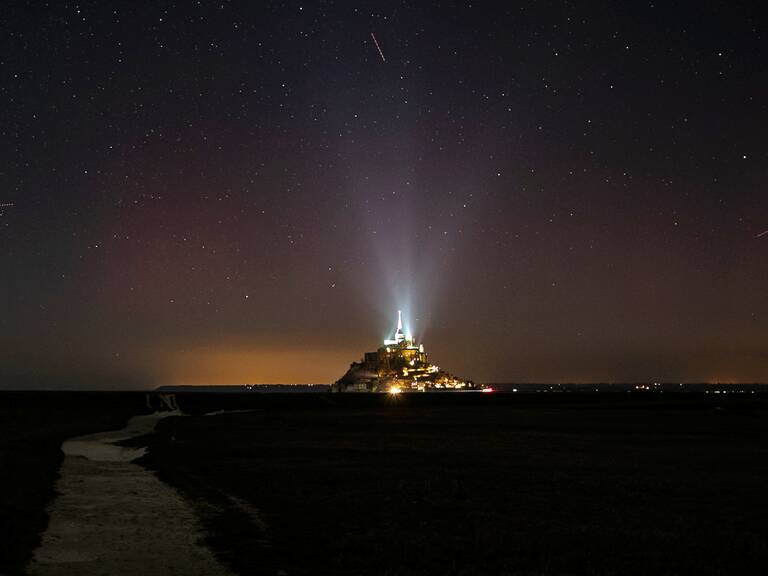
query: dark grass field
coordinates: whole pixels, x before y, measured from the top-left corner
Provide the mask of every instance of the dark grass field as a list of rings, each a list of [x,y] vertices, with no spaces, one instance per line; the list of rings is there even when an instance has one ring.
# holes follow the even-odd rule
[[[180,394],[180,406],[194,416],[164,419],[155,434],[136,441],[150,445],[150,453],[140,461],[194,502],[211,548],[240,574],[763,574],[768,563],[768,399],[761,396],[578,394],[416,395],[393,398],[372,395]],[[45,510],[62,456],[58,446],[66,437],[121,427],[130,415],[144,411],[144,394],[5,394],[0,396],[0,574],[21,573],[46,524]],[[220,409],[255,411],[202,417],[203,413]]]
[[[181,400],[187,410],[198,413],[224,407],[253,407],[256,412],[207,417],[170,418],[161,423],[143,463],[195,502],[209,536],[209,543],[221,557],[240,573],[351,574],[763,574],[768,561],[768,404],[762,399],[730,397],[627,397],[610,394],[567,396],[506,395],[308,396],[302,398],[193,396]]]
[[[54,495],[54,485],[63,456],[59,446],[68,437],[105,430],[121,428],[130,416],[143,410],[144,394],[44,393],[24,393],[2,392],[0,396],[0,574],[22,574],[32,552],[39,542],[39,534],[47,525],[46,505]]]

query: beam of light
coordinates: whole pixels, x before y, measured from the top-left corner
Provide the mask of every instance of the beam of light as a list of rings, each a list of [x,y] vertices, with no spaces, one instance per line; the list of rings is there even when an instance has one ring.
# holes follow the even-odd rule
[[[386,63],[386,60],[377,40],[373,32],[371,32],[371,36],[376,47],[381,57],[382,61]]]
[[[755,239],[760,238],[764,236],[768,235],[768,230],[764,230],[764,231],[754,236]]]

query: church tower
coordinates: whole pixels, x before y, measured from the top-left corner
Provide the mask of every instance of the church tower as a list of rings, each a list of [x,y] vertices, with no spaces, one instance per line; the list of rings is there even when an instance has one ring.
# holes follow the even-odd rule
[[[402,315],[400,310],[398,310],[398,317],[397,328],[393,339],[387,339],[384,341],[385,345],[389,346],[393,345],[398,346],[407,340],[405,333],[403,331],[402,319]]]
[[[406,339],[404,332],[403,334],[401,312],[402,311],[398,310],[398,319],[397,330],[395,334],[395,343],[399,344]]]

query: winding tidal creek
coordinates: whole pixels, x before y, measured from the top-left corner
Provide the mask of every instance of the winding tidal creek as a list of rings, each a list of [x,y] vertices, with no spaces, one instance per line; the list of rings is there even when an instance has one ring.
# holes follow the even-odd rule
[[[138,416],[131,419],[124,429],[71,438],[61,445],[65,456],[56,486],[57,495],[49,507],[49,524],[41,543],[28,567],[29,575],[108,575],[116,576],[140,574],[148,576],[164,574],[205,575],[230,575],[229,571],[219,563],[209,549],[200,544],[201,534],[193,509],[174,489],[161,482],[154,474],[133,462],[145,453],[145,448],[120,447],[114,443],[151,432],[162,417],[181,415],[177,411]]]

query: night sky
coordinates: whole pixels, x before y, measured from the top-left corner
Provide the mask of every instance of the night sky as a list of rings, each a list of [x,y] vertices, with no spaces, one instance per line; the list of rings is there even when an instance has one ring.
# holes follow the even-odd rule
[[[738,3],[430,2],[100,2],[5,2],[0,30],[0,387],[145,387],[163,384],[330,383],[392,331],[400,307],[410,329],[441,368],[481,382],[768,381],[768,233],[768,150],[766,146],[768,54],[763,20]]]

